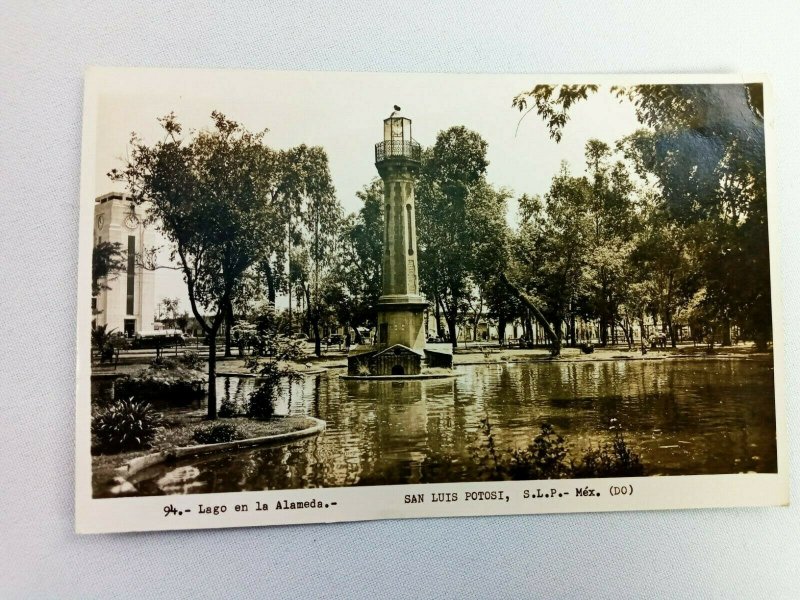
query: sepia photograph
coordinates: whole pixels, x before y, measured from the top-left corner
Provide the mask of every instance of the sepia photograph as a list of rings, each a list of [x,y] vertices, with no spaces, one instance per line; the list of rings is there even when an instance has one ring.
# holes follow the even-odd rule
[[[87,73],[82,178],[76,446],[78,526],[92,531],[93,506],[124,512],[150,497],[153,519],[178,518],[198,527],[199,513],[269,512],[269,524],[396,517],[560,511],[533,498],[554,499],[571,511],[728,505],[730,498],[709,498],[714,486],[772,484],[741,498],[745,504],[786,504],[782,384],[775,357],[781,352],[768,217],[775,201],[768,193],[769,85],[761,78],[734,77],[470,75],[93,69]],[[611,496],[640,497],[641,504],[613,504]],[[694,501],[685,476],[705,487]],[[136,529],[120,522],[102,525],[105,530]],[[365,493],[377,488],[387,504]]]

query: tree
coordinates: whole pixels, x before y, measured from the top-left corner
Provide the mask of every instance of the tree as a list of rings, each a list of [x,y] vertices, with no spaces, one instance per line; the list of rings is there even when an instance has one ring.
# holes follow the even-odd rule
[[[321,334],[320,325],[325,312],[323,279],[326,275],[325,271],[331,266],[333,254],[336,248],[337,238],[342,212],[331,180],[327,156],[322,148],[302,145],[295,150],[292,156],[294,167],[290,174],[286,188],[291,190],[289,197],[296,206],[295,215],[297,219],[291,222],[290,228],[298,234],[296,238],[305,249],[308,260],[308,270],[305,275],[304,291],[306,303],[306,315],[314,336],[316,356],[321,356]]]
[[[102,289],[110,289],[107,282],[114,279],[121,273],[127,269],[127,261],[126,252],[122,250],[121,244],[117,242],[113,243],[105,241],[97,244],[93,247],[92,264],[92,296],[97,296]]]
[[[149,147],[136,134],[132,136],[128,164],[120,171],[112,170],[111,178],[126,182],[134,201],[148,206],[148,221],[155,223],[171,245],[171,259],[177,261],[186,282],[191,311],[209,341],[208,382],[208,419],[216,419],[216,338],[225,317],[225,310],[245,272],[262,256],[271,229],[274,206],[269,205],[261,193],[258,174],[264,157],[263,132],[252,133],[215,110],[212,114],[215,128],[198,132],[189,140],[182,138],[182,129],[173,112],[159,120],[166,138]]]
[[[685,307],[697,290],[696,262],[693,257],[692,238],[691,231],[681,227],[667,216],[662,199],[652,193],[643,196],[641,204],[641,227],[634,239],[634,247],[630,258],[633,279],[638,283],[637,292],[641,297],[638,302],[637,317],[643,321],[645,312],[659,316],[673,347],[677,345],[677,333],[674,323],[674,316]],[[629,298],[628,303],[632,305],[633,301]]]
[[[355,343],[363,343],[358,327],[364,325],[375,325],[377,318],[377,303],[382,292],[383,220],[383,182],[376,178],[356,195],[364,204],[356,214],[350,215],[341,221],[335,255],[332,260],[329,279],[325,294],[325,301],[334,308],[339,322],[347,325],[354,332]]]
[[[632,195],[634,189],[624,164],[618,161],[610,165],[611,148],[601,140],[589,139],[585,149],[586,163],[590,181],[590,199],[587,206],[593,225],[593,231],[587,261],[587,268],[591,274],[587,281],[586,297],[583,301],[585,314],[599,317],[600,345],[607,346],[609,327],[612,335],[611,343],[616,343],[616,329],[619,305],[629,283],[627,269],[632,248],[630,240],[636,229],[637,222]],[[573,311],[571,329],[572,344],[575,344],[574,323],[575,315]]]
[[[178,298],[172,298],[164,297],[160,304],[161,312],[161,320],[166,329],[175,329],[176,321],[178,314],[178,310],[180,302]]]
[[[289,291],[289,281],[286,266],[291,254],[291,248],[303,243],[301,227],[306,204],[313,195],[333,194],[326,154],[322,148],[302,145],[284,150],[264,152],[260,163],[259,182],[269,203],[275,207],[270,235],[265,239],[264,254],[258,265],[258,269],[266,284],[268,301],[274,305],[278,291]]]
[[[523,196],[520,200],[521,225],[514,248],[515,265],[512,271],[513,279],[526,289],[518,289],[518,294],[539,320],[552,324],[552,328],[546,326],[552,338],[552,356],[560,354],[565,323],[575,311],[576,298],[584,294],[587,286],[587,265],[594,238],[594,223],[590,209],[592,198],[591,186],[585,177],[573,177],[563,162],[561,170],[552,180],[550,189],[544,198]]]
[[[647,128],[621,141],[620,146],[642,177],[656,186],[663,199],[665,214],[679,226],[690,229],[697,236],[694,240],[700,272],[705,281],[705,315],[719,315],[724,338],[729,336],[730,322],[734,321],[763,349],[772,335],[764,137],[763,89],[761,84],[732,84],[728,85],[644,85],[610,88],[613,94],[634,104],[638,120]],[[594,85],[562,86],[540,85],[515,97],[512,105],[527,113],[535,109],[546,123],[552,138],[560,140],[572,105],[599,89]]]
[[[497,190],[482,180],[473,187],[467,206],[467,218],[471,231],[470,239],[472,247],[467,250],[470,254],[469,266],[472,292],[468,297],[468,302],[472,315],[473,340],[477,338],[477,327],[485,306],[488,310],[489,316],[495,315],[499,318],[505,318],[505,311],[509,310],[507,298],[500,290],[502,284],[498,275],[506,270],[508,262],[510,231],[506,220],[507,202],[512,193],[504,188]]]
[[[505,233],[505,208],[508,192],[495,190],[484,180],[488,163],[486,156],[487,145],[480,135],[460,125],[439,133],[434,146],[423,153],[423,163],[415,194],[416,198],[420,279],[422,289],[444,315],[452,345],[457,346],[456,326],[459,320],[468,310],[470,295],[476,281],[481,281],[480,275],[489,271],[488,261],[503,244]]]
[[[178,315],[175,319],[175,323],[177,327],[182,331],[180,332],[185,332],[187,327],[189,323],[189,317],[188,312],[184,311]]]
[[[224,309],[225,314],[224,331],[224,357],[232,357],[232,333],[238,318],[246,317],[247,313],[251,311],[253,305],[263,298],[263,288],[259,268],[263,261],[261,259],[245,272],[236,284]],[[269,303],[274,307],[274,301]]]

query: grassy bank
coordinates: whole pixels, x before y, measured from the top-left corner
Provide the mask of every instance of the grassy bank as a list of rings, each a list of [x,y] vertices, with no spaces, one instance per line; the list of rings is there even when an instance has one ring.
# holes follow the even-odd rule
[[[206,420],[204,410],[190,413],[164,415],[164,426],[159,430],[153,443],[150,448],[110,455],[98,454],[92,456],[93,471],[96,477],[113,475],[113,470],[134,458],[179,447],[197,445],[193,438],[196,429],[210,422]],[[303,416],[291,416],[289,417],[277,417],[267,421],[254,420],[243,417],[221,418],[213,423],[228,423],[236,426],[244,439],[282,434],[305,429],[314,425],[315,421]]]

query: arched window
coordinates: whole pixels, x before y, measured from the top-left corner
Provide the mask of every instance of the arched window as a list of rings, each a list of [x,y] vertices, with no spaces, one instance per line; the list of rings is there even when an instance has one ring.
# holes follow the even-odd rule
[[[412,223],[412,208],[410,203],[406,205],[407,213],[407,219],[408,241],[408,254],[413,255]]]

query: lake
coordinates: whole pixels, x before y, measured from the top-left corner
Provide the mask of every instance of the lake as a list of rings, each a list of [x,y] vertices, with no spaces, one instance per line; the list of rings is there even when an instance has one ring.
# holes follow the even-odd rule
[[[315,416],[328,422],[324,434],[277,448],[258,448],[193,458],[171,465],[158,465],[131,477],[140,495],[416,483],[427,482],[424,463],[437,455],[465,456],[487,442],[481,419],[488,419],[496,445],[502,449],[526,447],[546,421],[563,437],[572,457],[610,440],[609,425],[618,422],[630,447],[641,456],[647,475],[685,475],[748,472],[773,472],[777,470],[772,358],[691,359],[508,363],[457,367],[458,378],[421,381],[341,381],[343,370],[308,376],[284,388],[275,408],[278,414]],[[219,377],[217,398],[243,401],[257,383],[251,378]],[[447,480],[459,481],[456,471]]]

